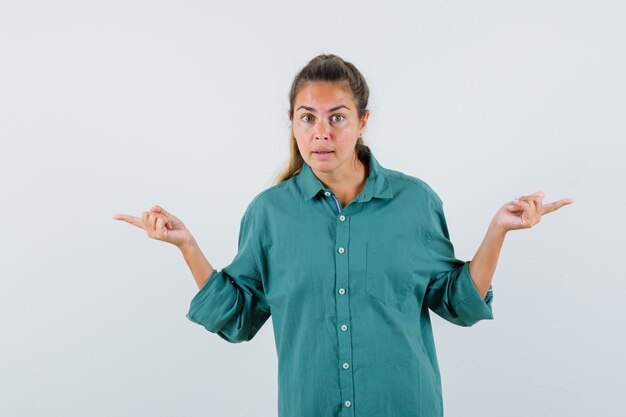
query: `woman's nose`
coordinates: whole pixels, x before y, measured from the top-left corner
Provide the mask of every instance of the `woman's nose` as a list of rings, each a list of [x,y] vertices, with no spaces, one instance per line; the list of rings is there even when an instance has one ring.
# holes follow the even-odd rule
[[[327,139],[329,138],[330,126],[324,122],[319,122],[316,128],[316,139]]]

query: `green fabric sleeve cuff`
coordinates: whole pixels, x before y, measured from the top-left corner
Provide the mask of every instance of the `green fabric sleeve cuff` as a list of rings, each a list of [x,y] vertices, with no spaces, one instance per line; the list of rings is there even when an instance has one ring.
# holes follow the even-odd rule
[[[227,280],[231,279],[221,271],[214,270],[208,280],[193,298],[190,304],[189,310],[186,317],[193,322],[202,325],[209,331],[216,333],[241,309],[243,300],[237,295],[237,291],[232,284]]]
[[[461,301],[452,306],[459,316],[469,327],[482,319],[493,319],[492,303],[493,299],[492,287],[490,287],[484,299],[478,291],[470,274],[469,265],[471,261],[466,261],[457,280],[457,291],[458,297]]]

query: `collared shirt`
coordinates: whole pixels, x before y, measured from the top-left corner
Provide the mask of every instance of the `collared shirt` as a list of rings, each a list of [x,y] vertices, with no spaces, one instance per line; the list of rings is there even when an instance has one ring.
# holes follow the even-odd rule
[[[441,382],[429,310],[458,326],[471,326],[483,319],[493,319],[491,286],[484,299],[479,293],[469,272],[469,262],[455,258],[440,198],[424,180],[381,166],[369,148],[369,171],[363,190],[343,208],[332,190],[324,186],[306,162],[296,175],[257,194],[247,208],[241,220],[237,254],[229,265],[213,272],[191,302],[187,318],[232,343],[249,341],[271,316],[278,359],[278,417],[443,417]]]

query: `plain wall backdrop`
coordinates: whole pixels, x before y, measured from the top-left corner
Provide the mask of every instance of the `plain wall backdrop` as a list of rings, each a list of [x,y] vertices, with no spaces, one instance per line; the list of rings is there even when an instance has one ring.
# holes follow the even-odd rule
[[[143,230],[111,218],[116,212],[137,215],[157,203],[185,221],[213,266],[219,270],[235,257],[240,218],[251,199],[269,185],[288,158],[288,90],[297,70],[319,53],[334,53],[357,65],[371,88],[371,117],[364,138],[383,166],[425,179],[442,198],[457,257],[471,260],[499,206],[520,195],[543,190],[545,203],[572,196],[576,202],[546,216],[534,227],[507,234],[493,282],[495,319],[462,329],[432,314],[442,378],[446,417],[621,416],[626,405],[624,301],[625,170],[623,166],[626,105],[626,5],[621,1],[256,2],[252,1],[4,1],[0,2],[0,220],[0,417],[53,416],[275,416],[277,408],[277,366],[271,319],[250,343],[230,344],[185,318],[189,304],[198,289],[177,247],[148,238]]]

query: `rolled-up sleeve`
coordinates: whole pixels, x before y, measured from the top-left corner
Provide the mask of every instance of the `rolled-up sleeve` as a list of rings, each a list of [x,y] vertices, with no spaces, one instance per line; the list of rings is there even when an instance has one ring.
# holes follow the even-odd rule
[[[238,244],[238,251],[231,263],[220,270],[214,270],[203,286],[193,298],[186,317],[193,322],[202,325],[209,331],[217,334],[223,339],[231,343],[237,343],[251,340],[260,329],[270,316],[270,310],[263,287],[263,274],[258,257],[259,251],[257,230],[258,230],[254,216],[254,200],[248,207],[241,220]]]
[[[430,279],[425,296],[425,302],[430,309],[446,320],[455,324],[468,327],[483,319],[493,319],[493,312],[492,307],[493,293],[491,284],[484,299],[478,291],[470,274],[469,266],[471,261],[464,261],[456,258],[453,245],[451,242],[441,200],[437,197],[430,202],[431,226],[426,234],[426,244],[430,258],[429,275]]]

